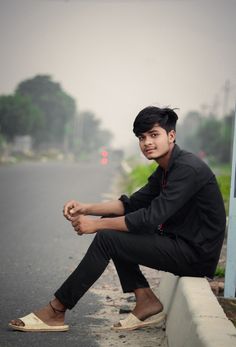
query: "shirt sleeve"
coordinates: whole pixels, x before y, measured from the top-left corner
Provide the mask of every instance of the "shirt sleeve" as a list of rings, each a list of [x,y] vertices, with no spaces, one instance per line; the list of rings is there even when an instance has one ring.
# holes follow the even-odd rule
[[[126,214],[133,212],[142,208],[147,208],[151,203],[154,198],[160,194],[161,180],[161,174],[162,174],[160,169],[157,169],[148,179],[148,183],[143,187],[129,197],[125,195],[122,195],[119,199],[123,204],[124,205],[125,213]]]
[[[125,221],[129,231],[135,233],[155,233],[159,225],[165,223],[165,221],[176,213],[196,192],[198,188],[197,181],[197,173],[192,167],[184,165],[179,165],[172,169],[167,179],[166,187],[161,191],[159,195],[153,199],[148,207],[144,207],[125,215]]]

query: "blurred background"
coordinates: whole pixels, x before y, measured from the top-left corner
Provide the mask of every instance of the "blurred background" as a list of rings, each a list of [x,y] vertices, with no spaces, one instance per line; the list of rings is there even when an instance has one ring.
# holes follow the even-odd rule
[[[132,133],[132,122],[139,111],[149,105],[176,107],[179,116],[178,143],[204,157],[209,156],[213,161],[229,162],[232,124],[236,95],[236,23],[235,19],[236,7],[236,0],[57,0],[0,0],[0,40],[1,44],[0,85],[0,149],[1,161],[17,160],[22,153],[27,156],[56,156],[60,158],[91,159],[96,158],[97,154],[108,150],[115,158],[137,154],[137,142]]]
[[[1,346],[41,346],[76,345],[78,323],[84,340],[82,346],[96,346],[97,335],[88,334],[88,327],[92,318],[86,315],[89,305],[91,314],[96,313],[97,299],[90,293],[73,313],[70,319],[71,325],[75,327],[69,341],[67,335],[49,340],[41,334],[36,342],[31,334],[20,338],[17,334],[9,334],[6,328],[8,320],[24,315],[45,302],[77,265],[90,244],[92,237],[78,237],[62,213],[63,206],[70,198],[88,203],[117,198],[123,193],[130,194],[144,184],[157,163],[151,164],[140,155],[137,140],[132,132],[133,120],[140,110],[149,105],[174,107],[179,117],[177,129],[177,142],[180,146],[197,154],[210,165],[217,177],[228,215],[231,167],[232,135],[236,95],[236,0],[0,0],[0,229],[1,233],[0,256],[1,267],[0,272],[0,320],[4,326],[0,339]],[[225,243],[215,276],[224,277],[226,257]]]

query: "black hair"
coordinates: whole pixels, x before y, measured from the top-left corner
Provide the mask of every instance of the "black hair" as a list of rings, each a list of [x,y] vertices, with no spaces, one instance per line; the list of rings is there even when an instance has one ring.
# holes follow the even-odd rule
[[[172,130],[176,130],[176,123],[178,119],[178,118],[177,114],[173,111],[175,110],[167,107],[163,108],[161,108],[153,106],[148,106],[139,112],[134,121],[133,126],[133,131],[136,136],[138,136],[145,132],[149,131],[155,124],[157,124],[161,127],[166,130],[167,134],[168,133]]]

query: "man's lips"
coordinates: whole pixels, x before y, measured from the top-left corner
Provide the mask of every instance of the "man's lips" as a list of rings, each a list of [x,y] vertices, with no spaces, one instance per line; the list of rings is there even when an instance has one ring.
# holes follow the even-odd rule
[[[146,150],[145,148],[145,153],[147,153],[147,154],[152,152],[156,150],[156,148],[147,148]]]

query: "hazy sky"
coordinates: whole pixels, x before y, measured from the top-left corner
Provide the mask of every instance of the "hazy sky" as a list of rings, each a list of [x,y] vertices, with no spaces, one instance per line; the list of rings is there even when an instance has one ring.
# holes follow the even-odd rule
[[[78,110],[92,110],[102,121],[103,127],[111,130],[115,134],[114,146],[125,146],[133,140],[132,129],[132,122],[137,113],[144,107],[151,104],[163,106],[179,107],[179,119],[183,118],[187,111],[204,109],[205,113],[213,107],[220,116],[224,107],[224,87],[226,79],[231,81],[226,105],[227,111],[234,108],[236,97],[236,0],[92,0],[0,0],[0,94],[9,94],[13,92],[18,83],[37,74],[51,74],[54,81],[60,82],[64,90],[76,99]]]

